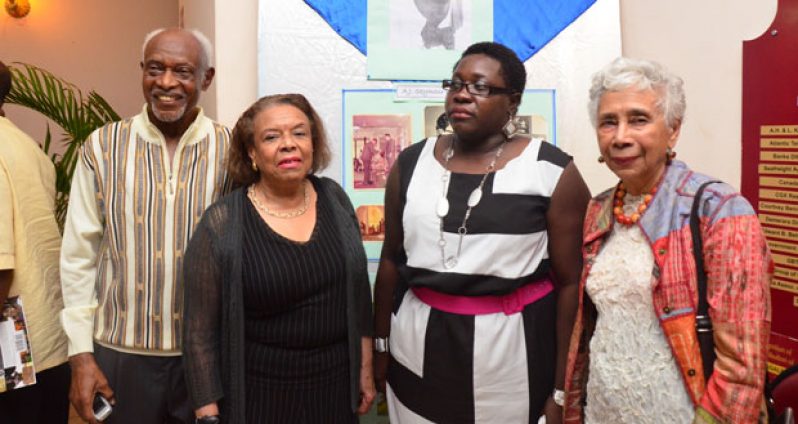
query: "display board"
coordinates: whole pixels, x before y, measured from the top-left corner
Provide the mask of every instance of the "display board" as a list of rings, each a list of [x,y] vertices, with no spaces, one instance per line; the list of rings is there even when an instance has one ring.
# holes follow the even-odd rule
[[[745,42],[743,46],[742,193],[755,206],[775,261],[774,276],[771,286],[772,312],[772,330],[768,351],[768,370],[773,375],[780,373],[785,367],[798,363],[798,271],[798,79],[795,74],[798,67],[798,0],[779,0],[778,12],[769,29],[756,40]]]
[[[352,35],[366,33],[365,2],[336,0],[286,1],[260,0],[258,24],[258,96],[292,92],[305,94],[322,119],[329,137],[333,164],[323,171],[324,175],[343,182],[342,123],[342,97],[343,89],[394,89],[405,82],[368,80],[365,38]],[[563,117],[556,124],[560,148],[573,155],[588,140],[593,153],[595,133],[585,114],[587,87],[590,77],[598,68],[621,54],[619,0],[570,0],[559,5],[556,9],[568,8],[571,12],[562,16],[547,28],[545,24],[553,18],[549,15],[541,15],[537,10],[554,11],[545,0],[525,1],[494,1],[494,30],[497,40],[509,45],[517,45],[516,51],[522,59],[532,57],[524,63],[528,72],[527,87],[552,89],[557,91],[557,115]],[[351,26],[342,27],[341,22],[356,22]],[[526,43],[527,37],[533,37],[535,41]],[[446,69],[455,65],[453,59]]]

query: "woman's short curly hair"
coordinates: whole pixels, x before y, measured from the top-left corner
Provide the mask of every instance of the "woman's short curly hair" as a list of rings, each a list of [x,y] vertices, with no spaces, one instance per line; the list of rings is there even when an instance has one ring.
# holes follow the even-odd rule
[[[524,64],[513,50],[499,43],[493,42],[479,42],[470,46],[462,53],[461,58],[454,64],[453,71],[457,68],[461,60],[467,56],[477,54],[482,54],[492,58],[500,63],[501,76],[508,88],[517,93],[523,93],[525,87],[527,76],[526,70]]]
[[[331,156],[322,120],[306,98],[300,94],[277,94],[260,98],[245,111],[238,120],[233,130],[227,166],[229,176],[236,187],[245,186],[255,183],[260,179],[260,173],[252,169],[249,151],[254,145],[254,121],[260,113],[275,105],[291,105],[303,112],[309,121],[313,147],[313,162],[310,173],[315,173],[324,169],[328,166]]]
[[[655,61],[622,57],[618,57],[593,75],[591,89],[590,87],[588,109],[593,126],[597,126],[599,107],[601,98],[604,93],[622,91],[629,88],[640,90],[653,90],[658,94],[657,106],[664,115],[667,127],[671,128],[684,122],[686,107],[686,99],[683,80]]]

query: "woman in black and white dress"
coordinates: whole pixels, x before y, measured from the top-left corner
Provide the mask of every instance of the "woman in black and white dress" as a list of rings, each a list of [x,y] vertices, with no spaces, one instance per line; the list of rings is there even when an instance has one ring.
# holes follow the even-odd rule
[[[386,188],[386,233],[375,293],[377,351],[375,376],[379,387],[387,392],[391,423],[475,423],[490,422],[517,423],[535,422],[545,413],[548,423],[561,422],[560,406],[568,342],[577,302],[577,285],[581,263],[581,228],[589,191],[569,156],[545,141],[518,136],[512,126],[526,81],[525,67],[511,50],[497,43],[478,43],[468,48],[454,68],[452,79],[444,82],[447,116],[455,133],[428,139],[403,151],[392,170]]]

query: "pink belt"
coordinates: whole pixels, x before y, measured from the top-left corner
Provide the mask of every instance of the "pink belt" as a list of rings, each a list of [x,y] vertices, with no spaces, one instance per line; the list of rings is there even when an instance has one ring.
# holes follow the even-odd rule
[[[546,278],[525,285],[506,295],[462,296],[446,294],[425,287],[415,287],[411,289],[418,299],[432,307],[446,312],[464,315],[482,315],[503,312],[508,316],[522,311],[526,305],[533,303],[550,293],[553,289],[553,284],[550,279]]]

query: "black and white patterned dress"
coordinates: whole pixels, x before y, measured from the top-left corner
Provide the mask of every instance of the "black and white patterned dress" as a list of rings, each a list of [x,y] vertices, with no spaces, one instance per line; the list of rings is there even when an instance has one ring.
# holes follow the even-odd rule
[[[472,210],[458,263],[453,269],[444,269],[438,242],[440,225],[435,208],[443,189],[441,176],[446,171],[433,155],[436,139],[432,138],[406,149],[399,158],[404,250],[397,260],[401,276],[391,321],[390,348],[392,357],[387,381],[391,423],[536,423],[545,401],[553,389],[556,348],[555,317],[556,300],[553,292],[524,308],[522,312],[508,315],[503,312],[480,315],[460,315],[435,309],[418,299],[409,288],[423,287],[447,294],[465,296],[504,295],[527,283],[549,276],[548,241],[546,215],[552,193],[570,157],[554,146],[542,140],[532,140],[521,154],[487,177],[481,202]],[[457,232],[467,208],[466,200],[483,175],[452,173],[448,187],[449,212],[444,221],[447,255],[455,254],[459,237]]]

